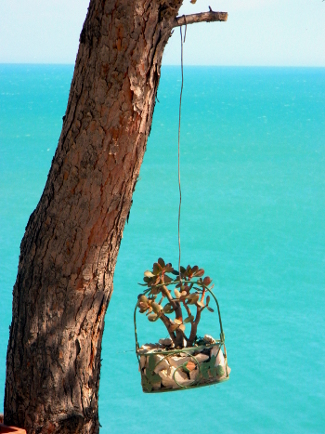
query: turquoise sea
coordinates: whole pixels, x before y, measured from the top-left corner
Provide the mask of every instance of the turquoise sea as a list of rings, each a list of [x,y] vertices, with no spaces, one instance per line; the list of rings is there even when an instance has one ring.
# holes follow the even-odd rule
[[[182,264],[199,264],[213,278],[224,324],[229,364],[232,369],[230,381],[219,385],[181,392],[150,395],[142,393],[134,349],[133,312],[143,273],[160,256],[176,265],[178,260],[177,231],[178,194],[177,175],[177,140],[180,67],[162,68],[162,75],[150,138],[135,193],[129,223],[125,229],[115,274],[115,289],[107,315],[103,343],[100,395],[100,420],[103,433],[164,433],[172,429],[180,434],[189,432],[321,434],[325,432],[325,113],[325,68],[263,68],[185,67],[181,141],[181,172],[183,201],[181,227]],[[73,71],[73,66],[0,65],[0,413],[3,408],[6,348],[11,317],[11,297],[16,275],[20,242],[29,217],[40,197],[60,133]],[[140,319],[138,324],[141,343],[150,342],[166,335],[163,330]],[[200,332],[219,336],[216,314],[206,313]]]

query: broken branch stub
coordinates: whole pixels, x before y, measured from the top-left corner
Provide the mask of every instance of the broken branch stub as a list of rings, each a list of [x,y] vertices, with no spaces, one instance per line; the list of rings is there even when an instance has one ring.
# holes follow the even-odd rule
[[[226,12],[215,12],[211,10],[210,11],[194,14],[188,15],[184,15],[177,17],[176,18],[173,27],[178,27],[184,25],[203,22],[217,22],[215,21],[223,22],[227,21],[228,17],[228,13]]]

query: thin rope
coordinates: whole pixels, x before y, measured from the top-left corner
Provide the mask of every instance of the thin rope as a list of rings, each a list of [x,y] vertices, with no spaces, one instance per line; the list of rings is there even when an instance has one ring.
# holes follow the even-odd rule
[[[181,88],[180,93],[179,110],[179,114],[178,137],[178,175],[179,195],[179,199],[178,222],[178,238],[179,254],[178,267],[181,284],[182,286],[180,265],[181,261],[181,251],[180,228],[181,206],[182,199],[181,190],[180,166],[180,142],[181,120],[181,108],[183,88],[184,81],[183,68],[183,44],[185,41],[187,29],[187,24],[186,23],[185,31],[184,39],[183,41],[182,26],[180,26],[181,49]]]

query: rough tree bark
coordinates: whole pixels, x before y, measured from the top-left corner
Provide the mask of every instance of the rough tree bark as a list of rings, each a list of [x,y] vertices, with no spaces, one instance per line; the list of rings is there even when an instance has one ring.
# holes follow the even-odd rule
[[[101,344],[105,313],[113,290],[112,279],[123,230],[142,161],[151,124],[159,78],[163,50],[176,23],[176,15],[183,0],[91,0],[82,32],[66,113],[58,146],[40,202],[30,218],[22,241],[18,273],[13,294],[13,314],[7,356],[7,370],[4,411],[6,424],[24,427],[28,433],[95,433],[99,432],[98,409],[98,396]]]

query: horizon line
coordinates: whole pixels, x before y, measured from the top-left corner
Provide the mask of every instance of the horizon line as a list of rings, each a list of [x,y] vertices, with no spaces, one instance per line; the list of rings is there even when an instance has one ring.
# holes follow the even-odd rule
[[[184,64],[184,67],[205,67],[228,68],[321,68],[325,68],[325,65],[239,65],[227,65],[205,64]],[[71,63],[59,62],[55,63],[37,62],[0,62],[1,66],[7,65],[11,65],[40,66],[70,66],[74,67],[76,63]],[[180,64],[173,63],[171,64],[162,64],[162,67],[180,67]]]

